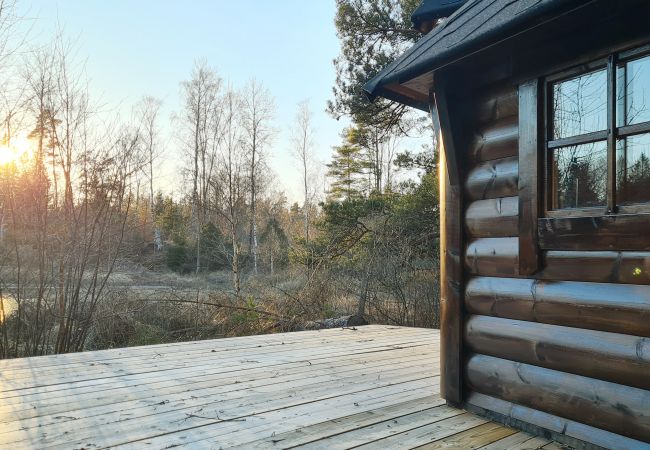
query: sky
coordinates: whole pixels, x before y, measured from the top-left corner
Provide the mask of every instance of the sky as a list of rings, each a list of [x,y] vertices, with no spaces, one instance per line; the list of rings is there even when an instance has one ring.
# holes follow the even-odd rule
[[[92,96],[109,110],[128,118],[133,105],[146,94],[162,99],[161,125],[167,145],[157,180],[159,188],[177,193],[183,188],[178,168],[184,164],[174,141],[170,120],[173,113],[180,110],[180,82],[188,78],[196,60],[203,59],[224,79],[241,88],[252,76],[262,82],[276,99],[276,116],[274,126],[278,132],[273,144],[267,151],[271,168],[278,175],[272,189],[285,192],[290,202],[302,200],[298,168],[290,153],[290,130],[299,101],[309,98],[315,130],[315,157],[323,165],[329,161],[333,146],[340,142],[339,136],[347,121],[336,121],[325,112],[326,102],[331,96],[336,74],[332,61],[339,53],[339,45],[334,24],[335,4],[334,0],[136,0],[19,0],[18,7],[33,41],[47,43],[58,28],[62,28],[66,37],[75,41],[78,56],[84,59]]]

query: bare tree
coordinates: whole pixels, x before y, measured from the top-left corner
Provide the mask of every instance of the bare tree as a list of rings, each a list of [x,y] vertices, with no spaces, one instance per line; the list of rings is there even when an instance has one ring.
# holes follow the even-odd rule
[[[182,93],[184,101],[184,112],[182,118],[186,126],[185,142],[190,152],[192,160],[191,176],[192,180],[192,192],[193,218],[196,240],[196,273],[200,272],[201,250],[201,232],[209,206],[208,201],[208,191],[213,173],[216,155],[209,150],[216,148],[211,142],[215,138],[213,122],[222,81],[214,71],[204,62],[197,62],[192,72],[191,79],[182,83]]]
[[[253,78],[245,88],[242,100],[242,120],[244,148],[248,157],[250,192],[250,221],[249,244],[253,258],[253,273],[258,274],[258,245],[256,215],[256,204],[258,192],[261,163],[265,155],[264,151],[271,142],[275,133],[272,124],[275,112],[275,103],[269,91]]]
[[[151,224],[155,223],[154,210],[154,169],[157,160],[162,153],[163,149],[160,139],[159,124],[159,117],[162,101],[152,96],[144,96],[135,107],[137,119],[140,125],[141,143],[145,163],[142,168],[145,173],[148,183],[149,211]],[[160,231],[154,224],[154,250],[157,251],[162,248],[162,240]]]
[[[313,137],[312,114],[309,108],[309,103],[307,99],[298,104],[295,120],[294,127],[292,131],[291,140],[293,148],[293,155],[299,165],[302,180],[304,201],[303,204],[304,228],[304,233],[305,241],[309,244],[310,236],[310,218],[311,200],[310,183],[311,167],[313,156]]]
[[[236,296],[239,296],[241,289],[241,270],[239,234],[241,213],[245,202],[244,198],[245,194],[244,182],[245,172],[244,162],[241,151],[241,132],[238,121],[241,104],[241,100],[238,95],[233,89],[229,88],[224,95],[221,103],[222,107],[222,119],[219,123],[221,129],[222,143],[221,156],[219,162],[219,177],[213,181],[215,196],[219,197],[216,203],[220,205],[219,211],[225,220],[230,237],[230,250],[225,252],[230,264],[233,277],[233,286]],[[221,185],[216,187],[218,179]]]

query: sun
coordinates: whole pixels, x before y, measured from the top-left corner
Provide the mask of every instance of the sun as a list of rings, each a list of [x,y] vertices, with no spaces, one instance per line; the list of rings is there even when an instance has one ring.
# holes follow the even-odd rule
[[[0,146],[0,165],[4,166],[12,164],[16,165],[27,160],[32,156],[33,148],[32,143],[26,134],[20,134],[12,138],[9,145],[4,144]]]

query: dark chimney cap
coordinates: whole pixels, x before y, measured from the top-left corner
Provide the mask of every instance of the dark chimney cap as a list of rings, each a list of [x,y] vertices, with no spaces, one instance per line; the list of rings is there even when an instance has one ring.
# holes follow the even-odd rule
[[[432,28],[432,24],[436,22],[439,19],[449,16],[463,5],[468,0],[423,0],[416,10],[411,14],[411,20],[414,28],[424,32],[428,32]]]

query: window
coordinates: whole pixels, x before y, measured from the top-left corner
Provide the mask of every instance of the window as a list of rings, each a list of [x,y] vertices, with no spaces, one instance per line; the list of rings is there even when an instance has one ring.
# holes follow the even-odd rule
[[[546,90],[546,215],[550,217],[609,214],[620,212],[650,211],[650,55],[642,56],[637,51],[608,56],[607,60],[598,61],[583,68],[547,79]]]

